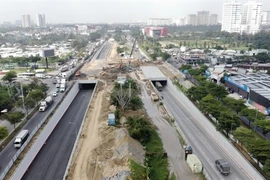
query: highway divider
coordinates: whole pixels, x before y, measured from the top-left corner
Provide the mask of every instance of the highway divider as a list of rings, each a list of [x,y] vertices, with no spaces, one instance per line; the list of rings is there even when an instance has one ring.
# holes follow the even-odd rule
[[[0,180],[2,180],[5,176],[14,163],[33,137],[35,134],[43,124],[51,115],[55,109],[56,106],[60,104],[60,105],[57,110],[52,116],[50,120],[34,143],[21,162],[13,175],[11,179],[14,180],[22,179],[23,176],[42,147],[46,142],[47,139],[50,135],[64,114],[79,91],[78,81],[72,87],[72,84],[66,92],[66,95],[62,103],[60,102],[56,104],[50,109],[48,114],[44,117],[37,127],[32,132],[27,140],[23,145],[18,151],[3,173],[0,177]]]

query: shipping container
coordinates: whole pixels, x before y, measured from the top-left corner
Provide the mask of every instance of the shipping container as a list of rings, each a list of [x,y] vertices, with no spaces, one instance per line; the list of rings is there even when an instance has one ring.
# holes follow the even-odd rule
[[[187,155],[187,163],[191,169],[192,171],[192,173],[201,173],[202,171],[202,164],[199,159],[198,159],[196,155],[192,154],[188,154],[190,155]]]

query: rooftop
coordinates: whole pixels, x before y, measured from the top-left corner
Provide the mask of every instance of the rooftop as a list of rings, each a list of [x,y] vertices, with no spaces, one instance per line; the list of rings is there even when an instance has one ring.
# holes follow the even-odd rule
[[[231,78],[229,79],[239,85],[245,85],[250,89],[255,92],[261,95],[270,100],[270,75],[264,74],[239,74],[236,76],[229,77]]]
[[[162,81],[166,81],[167,79],[167,77],[155,66],[145,66],[141,67],[141,68],[143,72],[143,73],[147,79],[154,81],[156,80],[156,81],[160,80]]]

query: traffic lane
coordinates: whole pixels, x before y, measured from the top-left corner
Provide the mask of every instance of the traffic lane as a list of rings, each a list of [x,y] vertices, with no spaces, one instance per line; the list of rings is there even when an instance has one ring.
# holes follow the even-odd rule
[[[209,139],[202,130],[202,128],[197,126],[197,124],[193,124],[192,121],[192,117],[186,112],[183,109],[175,100],[170,93],[165,90],[163,90],[167,93],[163,93],[165,106],[166,105],[168,108],[170,113],[172,114],[176,121],[179,126],[185,135],[189,143],[193,148],[195,153],[203,164],[204,167],[210,175],[212,179],[224,179],[224,176],[220,174],[218,170],[216,168],[214,162],[216,159],[225,158],[215,145],[214,143],[210,145],[211,141],[210,142]],[[228,179],[238,179],[241,178],[237,176],[234,172],[234,167],[231,167],[232,171],[229,177],[225,178]]]
[[[174,173],[177,179],[190,179],[195,180],[199,179],[199,175],[193,174],[184,159],[184,150],[179,140],[178,134],[177,133],[174,127],[172,127],[170,123],[162,117],[162,116],[156,104],[151,99],[147,92],[147,91],[143,85],[142,88],[142,100],[146,109],[148,114],[155,125],[157,126],[160,133],[160,136],[162,140],[164,148],[167,152],[171,168],[170,168]]]
[[[30,165],[29,169],[22,179],[25,180],[35,180],[40,179],[44,180],[63,179],[64,174],[75,142],[77,133],[78,133],[81,124],[86,110],[92,94],[94,90],[89,90],[85,91],[81,90],[75,98],[66,112],[54,130],[37,156],[34,160],[34,162]]]
[[[103,46],[103,47],[100,52],[96,59],[106,59],[107,54],[108,54],[110,49],[111,49],[112,44],[108,42]]]
[[[209,136],[210,137],[211,137],[213,142],[220,147],[224,153],[227,157],[228,162],[234,164],[236,168],[235,171],[238,171],[237,175],[244,174],[243,178],[247,176],[251,179],[255,179],[257,180],[264,179],[263,177],[245,158],[219,131],[217,131],[215,126],[204,116],[201,112],[184,94],[179,92],[175,86],[174,87],[172,83],[173,82],[169,81],[168,85],[170,86],[170,89],[178,100],[182,103],[182,107],[183,107],[187,110],[193,110],[191,114],[195,123],[200,125]]]
[[[189,116],[191,121],[187,121],[187,122],[191,122],[193,123],[193,127],[186,126],[192,131],[195,126],[199,126],[197,130],[202,130],[201,132],[203,133],[208,143],[208,146],[212,146],[212,149],[216,150],[214,152],[218,153],[219,157],[226,159],[231,165],[232,171],[232,175],[231,173],[230,177],[235,176],[239,176],[235,178],[242,179],[248,179],[251,178],[247,176],[247,172],[242,169],[243,164],[239,165],[235,157],[226,150],[226,148],[231,148],[224,145],[229,142],[224,138],[223,142],[218,142],[216,138],[208,132],[204,124],[205,124],[209,123],[212,127],[213,125],[209,122],[202,124],[202,114],[196,114],[196,116],[193,116],[194,112],[190,112],[190,110],[194,109],[194,107],[188,106],[191,102],[186,102],[189,100],[182,94],[181,96],[175,92],[176,91],[178,90],[174,89],[175,90],[173,93],[173,90],[171,94],[172,100],[176,102],[176,104],[181,104],[181,105],[178,109],[178,111],[182,109],[186,111]],[[258,172],[255,171],[256,175],[255,174],[256,179],[262,179],[262,176],[261,178],[259,174],[257,177]],[[247,170],[249,167],[253,168],[248,162],[245,162],[245,165],[248,165]],[[179,125],[183,125],[181,123],[185,123],[185,121],[181,121]],[[202,135],[198,136],[197,135],[197,139],[200,139]],[[180,128],[184,131],[185,131],[186,128]],[[172,84],[168,83],[169,86],[173,86]],[[171,89],[176,87],[171,87],[170,90],[171,92]],[[213,126],[212,130],[213,129],[217,132]],[[236,155],[242,156],[241,155],[237,153]],[[200,121],[198,121],[198,118],[200,118]],[[210,154],[214,151],[210,152],[212,151],[209,152]],[[253,174],[252,174],[253,177],[255,175]],[[185,103],[184,99],[186,99]],[[245,159],[242,160],[246,161]],[[204,156],[201,157],[204,158]],[[251,175],[250,173],[248,174]]]
[[[187,139],[189,144],[192,146],[194,151],[200,160],[203,164],[204,168],[206,168],[207,172],[211,175],[212,179],[223,179],[223,178],[216,170],[213,162],[217,159],[218,159],[219,154],[218,156],[213,149],[212,149],[210,145],[209,147],[207,142],[203,142],[201,141],[206,139],[203,135],[199,135],[197,129],[195,130],[194,126],[189,128],[189,124],[185,121],[190,121],[191,119],[181,110],[181,106],[180,108],[177,102],[176,104],[174,98],[171,98],[171,95],[168,95],[168,94],[164,88],[164,93],[162,93],[164,99],[163,101],[166,106],[171,114],[172,115]],[[186,119],[182,122],[181,119]],[[213,154],[216,154],[215,158]],[[210,147],[211,149],[208,148]]]
[[[28,121],[23,128],[24,129],[28,129],[30,133],[34,130],[41,121],[47,114],[50,108],[55,108],[55,106],[54,105],[58,103],[62,98],[62,96],[65,94],[59,94],[58,97],[54,98],[54,103],[44,112],[36,112],[32,117],[32,118],[28,120]],[[15,148],[13,142],[15,138],[16,137],[14,137],[3,150],[0,154],[0,160],[1,158],[0,165],[0,173],[2,173],[5,168],[6,168],[8,164],[12,159],[18,150],[18,149]]]

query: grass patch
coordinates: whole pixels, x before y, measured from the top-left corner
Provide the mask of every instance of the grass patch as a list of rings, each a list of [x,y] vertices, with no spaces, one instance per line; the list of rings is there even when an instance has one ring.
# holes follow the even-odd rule
[[[168,164],[169,166],[167,155],[164,150],[162,141],[155,129],[155,128],[150,122],[150,121],[145,118],[136,116],[132,117],[127,117],[128,130],[131,137],[137,140],[143,145],[146,147],[146,156],[145,163],[147,175],[150,179],[157,180],[168,180],[169,175]],[[134,176],[137,175],[139,176],[139,174],[134,174]]]
[[[172,176],[168,179],[171,180],[177,180],[175,175],[173,173]]]
[[[146,154],[147,152],[146,159],[146,163],[149,169],[149,173],[148,175],[150,179],[161,180],[167,180],[169,176],[168,165],[169,165],[167,156],[163,148],[163,144],[157,132],[153,129],[151,133],[151,137],[150,140],[146,145]]]
[[[142,180],[147,179],[147,175],[146,168],[144,167],[132,160],[129,160],[131,171],[131,176],[132,180]]]

